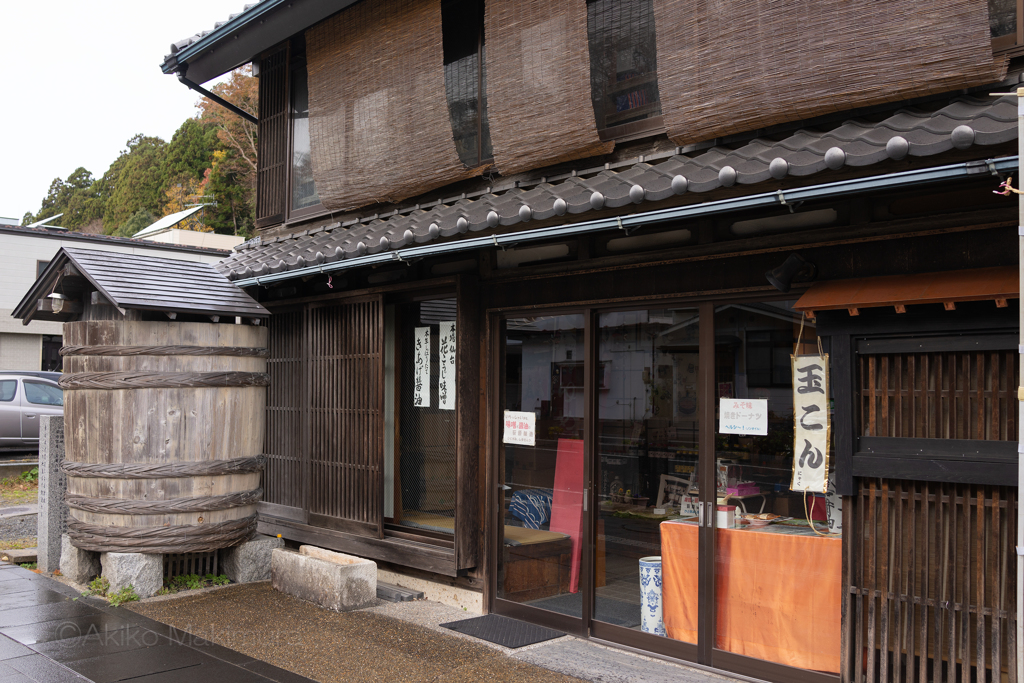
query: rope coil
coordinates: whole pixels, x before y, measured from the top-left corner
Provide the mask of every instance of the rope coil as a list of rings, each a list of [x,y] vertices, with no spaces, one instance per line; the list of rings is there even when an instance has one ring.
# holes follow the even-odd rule
[[[196,388],[268,386],[270,382],[270,374],[253,372],[128,372],[87,372],[64,374],[57,383],[63,389],[112,389]]]
[[[86,463],[66,461],[61,466],[62,471],[69,476],[85,478],[142,479],[172,478],[250,473],[262,470],[267,458],[264,453],[256,456],[226,460],[188,461],[169,463]]]
[[[81,549],[96,552],[124,552],[154,554],[208,552],[239,544],[252,536],[256,532],[257,516],[253,515],[241,519],[211,524],[152,527],[122,527],[88,524],[72,518],[68,519],[68,533],[73,545]]]
[[[60,356],[232,356],[269,358],[269,350],[265,348],[243,347],[174,346],[134,346],[100,345],[92,346],[71,345],[60,348]]]
[[[108,498],[97,498],[68,493],[65,499],[69,508],[89,512],[115,514],[142,515],[173,514],[222,510],[255,504],[262,498],[263,488],[256,489],[228,494],[151,501]]]

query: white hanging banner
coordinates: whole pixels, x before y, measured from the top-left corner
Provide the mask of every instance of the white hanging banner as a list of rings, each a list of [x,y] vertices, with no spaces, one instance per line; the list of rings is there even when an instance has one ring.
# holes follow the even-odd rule
[[[536,446],[536,437],[535,424],[536,416],[534,412],[506,411],[504,413],[504,422],[502,439],[503,443],[530,446]]]
[[[414,331],[414,343],[415,347],[414,362],[414,394],[413,403],[414,407],[430,407],[430,376],[431,344],[430,326],[425,327],[416,327]]]
[[[791,489],[798,492],[809,491],[827,493],[829,431],[828,376],[828,354],[791,355],[793,384],[794,426],[794,452],[793,475]]]
[[[439,365],[438,396],[439,408],[443,410],[454,410],[456,395],[456,344],[455,321],[441,321],[440,325],[439,348]]]

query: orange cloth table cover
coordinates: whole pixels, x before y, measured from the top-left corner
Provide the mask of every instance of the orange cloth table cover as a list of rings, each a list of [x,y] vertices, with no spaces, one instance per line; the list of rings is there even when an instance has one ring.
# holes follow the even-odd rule
[[[777,534],[743,529],[717,529],[716,534],[716,648],[734,653],[803,669],[839,673],[840,660],[842,538]],[[694,524],[665,522],[661,524],[663,585],[663,619],[669,638],[697,643],[698,579],[698,527]]]

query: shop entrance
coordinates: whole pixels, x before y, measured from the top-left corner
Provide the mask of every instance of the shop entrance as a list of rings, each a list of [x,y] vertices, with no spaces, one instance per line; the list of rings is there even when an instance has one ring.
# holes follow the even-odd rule
[[[793,388],[790,354],[820,353],[814,326],[792,309],[792,301],[696,304],[582,311],[546,316],[510,316],[498,322],[500,383],[497,439],[499,495],[493,611],[562,630],[770,680],[835,680],[840,667],[841,535],[827,533],[824,496],[803,498],[790,490],[793,455]],[[767,407],[766,432],[755,436],[724,433],[719,424],[722,400],[740,400]],[[767,520],[748,522],[752,515],[769,515]]]

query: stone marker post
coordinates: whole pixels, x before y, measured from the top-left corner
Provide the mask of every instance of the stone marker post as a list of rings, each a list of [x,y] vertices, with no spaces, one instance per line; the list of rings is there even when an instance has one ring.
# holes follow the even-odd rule
[[[65,503],[65,493],[67,489],[67,476],[60,470],[64,460],[64,418],[59,415],[45,415],[40,417],[38,509],[37,528],[37,556],[38,568],[44,572],[51,572],[60,568],[61,546],[61,535],[67,533],[68,509]]]

